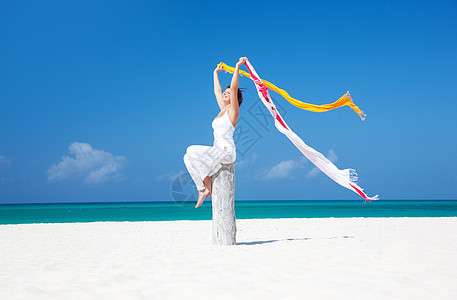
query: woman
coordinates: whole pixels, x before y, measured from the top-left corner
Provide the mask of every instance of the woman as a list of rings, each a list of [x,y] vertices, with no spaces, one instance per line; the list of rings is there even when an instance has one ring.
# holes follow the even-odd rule
[[[219,81],[218,74],[222,69],[221,64],[213,71],[214,85],[214,92],[221,111],[217,117],[213,120],[212,125],[214,132],[214,141],[213,146],[209,146],[193,145],[188,147],[184,158],[184,162],[199,192],[197,203],[195,209],[199,207],[207,197],[211,196],[211,176],[215,174],[221,167],[223,163],[227,164],[235,162],[236,158],[236,149],[233,137],[233,133],[235,129],[239,115],[239,107],[243,100],[241,91],[238,87],[239,77],[239,68],[246,62],[246,57],[241,57],[236,65],[230,85],[223,92]]]

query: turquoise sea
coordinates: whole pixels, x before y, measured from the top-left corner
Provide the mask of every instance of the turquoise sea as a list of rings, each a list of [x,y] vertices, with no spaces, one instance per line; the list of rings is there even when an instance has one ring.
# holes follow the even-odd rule
[[[51,223],[85,222],[106,221],[157,221],[180,220],[208,220],[212,219],[211,208],[211,201],[206,201],[199,209],[194,208],[195,204],[190,202],[178,203],[170,201],[162,202],[96,203],[50,204],[14,204],[0,205],[0,224]],[[320,201],[282,200],[278,201],[236,201],[235,206],[236,219],[273,218],[323,218],[332,217],[336,218],[347,217],[457,217],[457,200],[429,200],[413,201],[395,200],[387,201],[383,200],[364,203],[363,201]]]

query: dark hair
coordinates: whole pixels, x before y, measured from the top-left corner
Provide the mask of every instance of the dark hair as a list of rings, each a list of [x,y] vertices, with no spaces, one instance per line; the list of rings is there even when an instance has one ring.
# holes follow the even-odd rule
[[[239,88],[238,87],[237,95],[239,106],[241,106],[243,99],[242,90]],[[230,85],[228,85],[227,88],[230,88]]]

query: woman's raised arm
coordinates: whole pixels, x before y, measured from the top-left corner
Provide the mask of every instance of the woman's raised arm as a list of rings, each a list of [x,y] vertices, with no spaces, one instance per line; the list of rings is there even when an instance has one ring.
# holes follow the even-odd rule
[[[213,74],[214,88],[214,93],[216,97],[218,104],[221,110],[223,110],[224,106],[222,98],[222,90],[219,79],[218,74],[219,72],[223,70],[222,67],[221,63],[220,65],[216,66],[218,67],[214,70]]]
[[[240,66],[244,64],[246,61],[246,57],[241,57],[237,63],[233,74],[230,86],[231,104],[232,109],[236,112],[238,113],[239,109],[238,96],[239,74],[239,70]]]

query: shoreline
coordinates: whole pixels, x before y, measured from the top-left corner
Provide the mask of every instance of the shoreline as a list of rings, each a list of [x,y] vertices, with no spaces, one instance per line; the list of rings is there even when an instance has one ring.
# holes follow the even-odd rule
[[[197,220],[187,219],[188,220],[182,219],[184,220],[158,220],[136,221],[96,221],[56,222],[25,223],[11,224],[0,224],[0,230],[2,226],[32,225],[58,225],[71,224],[104,223],[118,223],[122,224],[125,223],[163,223],[172,222],[170,223],[179,222],[212,222],[212,219]],[[297,220],[330,219],[456,219],[457,221],[457,216],[432,217],[428,216],[422,217],[402,217],[395,216],[391,217],[308,217],[296,218],[292,217],[290,218],[286,217],[282,218],[236,218],[236,221],[257,220],[264,220],[268,221],[279,220]]]

